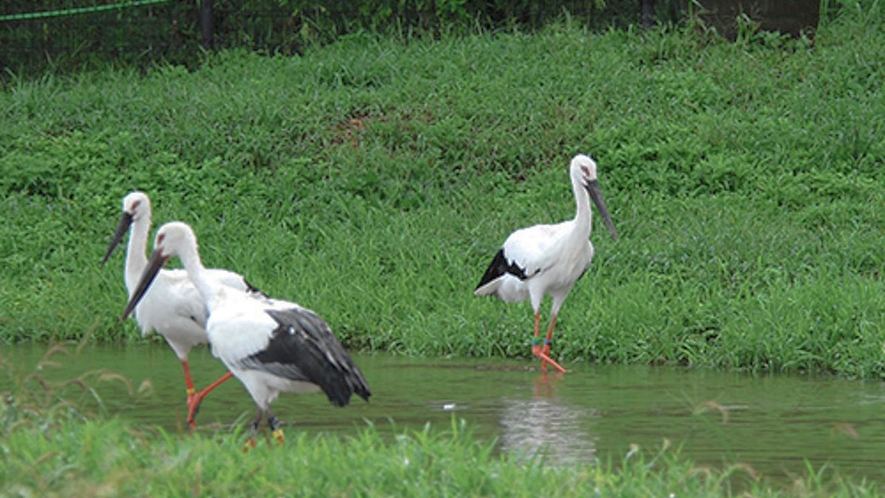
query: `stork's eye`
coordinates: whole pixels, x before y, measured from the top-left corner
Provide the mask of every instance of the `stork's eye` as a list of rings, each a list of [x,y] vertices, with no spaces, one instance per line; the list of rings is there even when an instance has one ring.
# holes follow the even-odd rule
[[[581,169],[584,175],[590,175],[590,173],[589,169],[585,166],[581,166]]]

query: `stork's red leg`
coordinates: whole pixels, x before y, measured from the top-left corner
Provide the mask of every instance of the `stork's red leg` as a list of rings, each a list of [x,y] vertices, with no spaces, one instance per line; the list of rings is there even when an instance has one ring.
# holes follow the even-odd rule
[[[549,356],[550,348],[552,341],[552,336],[554,328],[557,318],[557,314],[552,314],[551,321],[546,335],[546,339],[542,348],[542,353]],[[546,365],[542,363],[542,367]]]
[[[246,442],[243,449],[244,452],[248,452],[252,448],[256,447],[255,436],[258,431],[262,419],[263,411],[259,408],[257,410],[256,417],[253,422],[252,425],[249,438]]]
[[[278,419],[270,413],[270,410],[268,410],[268,424],[271,431],[272,436],[276,439],[279,444],[284,444],[285,440],[284,433],[282,429],[279,425]]]
[[[538,357],[542,359],[542,370],[546,371],[546,367],[548,363],[560,372],[564,374],[567,370],[549,357],[551,340],[557,316],[555,313],[552,317],[543,346],[537,345],[533,347],[533,353]]]
[[[181,361],[184,372],[186,387],[187,399],[187,403],[190,412],[190,408],[194,396],[196,391],[195,390],[190,371],[189,366],[187,359],[180,360]],[[189,415],[188,420],[190,424],[192,421]]]
[[[568,371],[555,361],[550,358],[546,353],[544,353],[539,349],[534,355],[542,359],[542,367],[545,367],[545,364],[548,363],[554,367],[557,370],[562,373],[566,373]]]
[[[539,324],[540,316],[538,311],[534,315],[534,335],[532,341],[532,353],[537,356],[540,352],[539,329]]]
[[[210,392],[233,376],[229,371],[227,373],[201,391],[188,397],[188,422],[191,427],[195,427],[195,418],[199,410],[200,405],[205,396]]]

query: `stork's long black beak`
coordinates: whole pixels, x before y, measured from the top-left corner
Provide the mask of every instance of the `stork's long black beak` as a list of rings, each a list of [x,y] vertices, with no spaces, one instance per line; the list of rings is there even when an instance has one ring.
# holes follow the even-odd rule
[[[601,188],[597,180],[593,180],[584,185],[594,203],[597,207],[601,215],[606,226],[616,241],[619,239],[617,232],[612,221],[603,196]]]
[[[100,264],[102,268],[115,249],[120,243],[124,235],[128,230],[132,223],[133,219],[132,215],[129,213],[124,211],[120,220],[116,228],[106,253]]]
[[[161,249],[155,249],[149,258],[148,263],[131,298],[127,304],[120,321],[123,321],[131,314],[150,287],[159,272],[170,257],[163,254]]]

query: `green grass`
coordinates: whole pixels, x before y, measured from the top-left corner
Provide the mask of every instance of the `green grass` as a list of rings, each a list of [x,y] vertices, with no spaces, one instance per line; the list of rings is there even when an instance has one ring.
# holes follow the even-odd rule
[[[283,496],[669,496],[725,496],[745,490],[753,496],[870,496],[879,491],[875,485],[844,481],[822,470],[797,479],[789,489],[776,489],[746,466],[734,465],[722,470],[696,466],[673,452],[631,454],[621,462],[587,466],[547,467],[534,461],[520,463],[509,457],[493,455],[492,444],[475,441],[465,426],[453,422],[451,430],[428,427],[421,431],[404,432],[387,442],[373,427],[355,429],[353,436],[338,437],[290,432],[284,448],[264,441],[244,455],[241,439],[228,434],[181,436],[154,429],[138,428],[119,420],[65,424],[59,431],[19,430],[3,439],[1,493],[8,496]]]
[[[10,82],[0,97],[0,337],[10,341],[81,338],[86,333],[101,341],[138,340],[136,325],[118,323],[125,298],[119,253],[103,271],[97,268],[126,193],[139,188],[152,195],[157,223],[179,218],[195,226],[206,265],[237,270],[272,295],[300,302],[324,316],[349,347],[414,355],[528,356],[531,319],[530,307],[472,297],[472,289],[508,232],[529,224],[558,221],[574,215],[565,169],[572,154],[587,151],[599,161],[600,179],[622,241],[598,229],[592,238],[598,252],[592,268],[568,298],[558,324],[553,353],[563,362],[652,363],[778,371],[814,371],[869,378],[885,377],[882,236],[885,176],[885,27],[882,3],[845,3],[839,18],[819,28],[815,42],[748,33],[732,45],[691,28],[593,33],[564,21],[537,34],[504,33],[403,41],[358,34],[294,57],[263,57],[238,51],[212,55],[198,71],[161,66],[145,75],[119,70]]]

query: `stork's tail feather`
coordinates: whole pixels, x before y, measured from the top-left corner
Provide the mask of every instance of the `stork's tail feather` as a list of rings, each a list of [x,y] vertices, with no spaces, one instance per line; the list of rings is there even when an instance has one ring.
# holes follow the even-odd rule
[[[525,280],[527,276],[524,269],[519,267],[515,262],[509,262],[502,247],[495,255],[493,259],[480,281],[474,292],[476,296],[487,295],[494,295],[498,290],[502,281],[501,277],[505,275],[510,274],[521,280]]]
[[[494,295],[496,294],[501,284],[502,280],[498,278],[482,285],[481,285],[475,289],[474,294],[477,296]]]
[[[246,288],[246,292],[251,295],[255,296],[259,296],[266,299],[270,299],[268,295],[253,285],[244,278],[243,282]]]
[[[334,335],[326,322],[314,312],[300,307],[289,309],[268,309],[264,311],[280,325],[273,333],[272,341],[277,345],[253,356],[260,363],[276,363],[297,365],[298,374],[321,388],[333,405],[342,406],[349,404],[351,395],[355,393],[367,401],[371,393],[366,380],[349,355]]]

